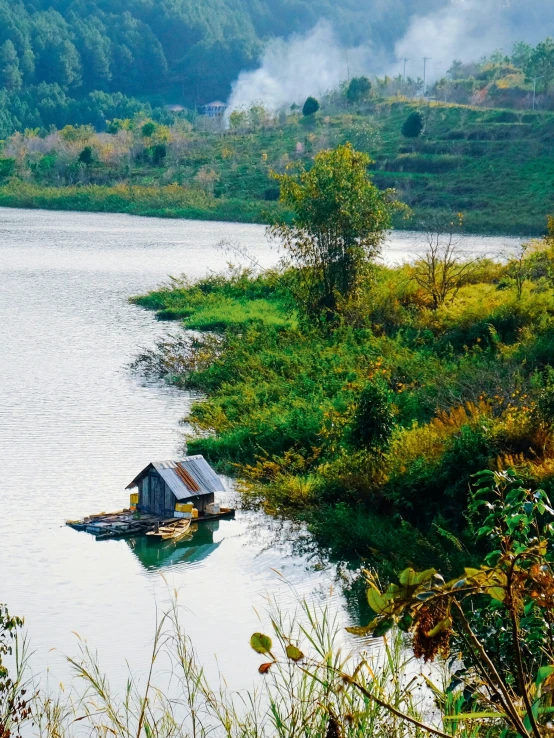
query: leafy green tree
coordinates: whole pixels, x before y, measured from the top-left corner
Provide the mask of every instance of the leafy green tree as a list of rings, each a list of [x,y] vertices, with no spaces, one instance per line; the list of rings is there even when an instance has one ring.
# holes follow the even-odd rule
[[[316,98],[310,96],[306,100],[303,107],[302,112],[305,117],[311,116],[318,112],[320,108],[320,105]]]
[[[107,89],[111,80],[111,40],[99,29],[98,24],[89,18],[87,22],[79,23],[77,29],[79,36],[78,48],[83,66],[83,85],[88,92],[97,89]]]
[[[0,82],[2,86],[11,91],[21,89],[23,78],[20,68],[18,55],[13,42],[7,39],[0,47]]]
[[[416,138],[420,136],[424,127],[424,119],[422,113],[418,111],[412,111],[408,116],[401,128],[401,132],[404,137],[411,138]]]
[[[6,178],[11,176],[15,173],[16,163],[15,158],[9,157],[0,157],[0,178]]]
[[[233,110],[229,117],[229,125],[232,130],[239,130],[244,127],[248,124],[248,115],[247,111],[243,110]]]
[[[35,55],[31,47],[26,47],[21,54],[20,63],[20,68],[24,78],[24,82],[28,84],[33,81],[35,70]]]
[[[391,399],[391,393],[383,381],[370,382],[362,391],[354,417],[347,434],[348,441],[356,448],[364,448],[374,452],[383,450],[388,446],[394,426],[394,410]]]
[[[150,138],[155,133],[157,126],[153,121],[149,121],[143,125],[141,129],[141,133],[144,138]]]
[[[303,169],[296,175],[274,175],[281,187],[280,201],[295,214],[291,222],[280,221],[270,231],[283,242],[286,251],[302,282],[303,304],[309,314],[322,314],[328,320],[336,313],[339,302],[349,299],[367,272],[371,260],[378,255],[387,230],[390,226],[394,204],[389,191],[382,192],[374,185],[367,171],[371,161],[368,155],[356,151],[349,144],[318,153],[310,170]]]
[[[37,75],[43,80],[49,83],[58,83],[62,88],[73,87],[78,87],[81,82],[81,61],[77,50],[72,42],[66,39],[62,41],[48,39],[44,48],[40,53],[37,66]]]
[[[78,159],[80,163],[89,166],[93,163],[94,159],[94,155],[93,148],[87,144],[80,153]]]
[[[549,37],[537,45],[534,50],[524,71],[526,72],[528,78],[535,77],[542,77],[538,82],[546,93],[550,88],[554,79],[554,39]]]
[[[371,93],[372,86],[370,80],[364,76],[352,78],[346,90],[346,98],[351,103],[357,103],[362,102],[368,99]]]
[[[452,80],[460,79],[460,78],[464,77],[464,70],[463,72],[464,65],[461,60],[454,60],[451,65],[447,72],[448,77]]]
[[[154,146],[152,150],[152,161],[153,165],[158,167],[162,165],[167,155],[167,148],[165,144],[159,143]]]
[[[525,42],[521,41],[513,45],[511,57],[511,61],[514,66],[520,69],[524,70],[528,69],[531,58],[533,54],[533,47]]]

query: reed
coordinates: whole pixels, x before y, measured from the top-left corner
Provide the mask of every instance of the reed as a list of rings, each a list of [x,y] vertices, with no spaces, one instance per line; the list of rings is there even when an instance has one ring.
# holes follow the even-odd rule
[[[256,687],[249,691],[230,692],[223,679],[217,688],[210,683],[181,622],[178,603],[176,599],[169,610],[160,618],[153,639],[149,671],[142,679],[130,673],[123,689],[116,690],[100,666],[97,654],[86,642],[79,640],[78,655],[67,658],[75,677],[68,692],[37,688],[30,699],[30,714],[19,728],[27,735],[36,735],[42,738],[71,738],[79,734],[120,738],[205,738],[209,736],[231,738],[366,738],[418,738],[428,733],[422,720],[441,727],[441,713],[453,712],[453,699],[434,683],[435,696],[428,686],[431,677],[409,653],[402,635],[398,632],[381,641],[367,644],[367,650],[347,636],[336,615],[327,607],[300,600],[294,612],[284,613],[274,600],[268,604],[267,618],[275,637],[277,651],[298,642],[306,652],[301,661],[275,658],[270,669],[261,669]],[[452,735],[476,735],[462,726],[450,731]],[[433,677],[433,682],[441,683],[439,667]],[[2,738],[18,734],[7,729]],[[351,687],[350,676],[362,689]]]

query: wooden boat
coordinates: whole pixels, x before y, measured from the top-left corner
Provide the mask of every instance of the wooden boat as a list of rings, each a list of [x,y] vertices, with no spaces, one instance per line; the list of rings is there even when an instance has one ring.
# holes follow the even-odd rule
[[[150,531],[146,534],[151,540],[166,541],[178,541],[185,537],[190,531],[192,519],[180,519],[177,522],[161,526],[157,526],[155,530]]]

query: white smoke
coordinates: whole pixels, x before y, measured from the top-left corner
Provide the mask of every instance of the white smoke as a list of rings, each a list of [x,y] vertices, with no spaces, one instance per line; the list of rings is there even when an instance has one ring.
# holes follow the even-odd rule
[[[258,69],[241,73],[234,84],[229,102],[229,110],[247,107],[254,103],[259,104],[270,110],[277,110],[285,105],[300,104],[309,96],[321,97],[326,92],[337,87],[343,81],[362,72],[367,67],[369,52],[368,47],[345,48],[339,43],[329,22],[322,19],[311,31],[304,35],[295,34],[287,39],[278,38],[270,42],[265,49]]]
[[[406,33],[395,43],[394,53],[383,51],[377,55],[368,45],[348,48],[340,42],[329,21],[323,19],[307,34],[275,39],[266,46],[258,69],[241,72],[232,89],[228,110],[248,107],[254,103],[261,104],[269,110],[275,110],[293,103],[302,104],[308,96],[322,97],[327,91],[337,88],[342,81],[363,74],[370,76],[387,74],[393,76],[403,73],[406,58],[406,74],[412,78],[423,77],[423,57],[429,57],[425,74],[428,82],[445,75],[453,60],[476,62],[498,49],[509,55],[514,43],[521,40],[534,44],[544,39],[554,27],[554,0],[444,0],[443,8],[426,15],[412,15]],[[359,0],[363,6],[367,0]]]
[[[451,0],[443,8],[429,15],[412,17],[407,33],[395,44],[395,56],[398,61],[387,70],[392,77],[403,72],[403,59],[407,57],[406,74],[414,78],[423,77],[423,57],[430,57],[427,67],[427,79],[431,80],[445,75],[452,61],[456,59],[466,62],[475,62],[497,50],[509,55],[514,43],[521,41],[536,43],[546,37],[552,31],[549,25],[554,19],[554,3],[549,0]]]

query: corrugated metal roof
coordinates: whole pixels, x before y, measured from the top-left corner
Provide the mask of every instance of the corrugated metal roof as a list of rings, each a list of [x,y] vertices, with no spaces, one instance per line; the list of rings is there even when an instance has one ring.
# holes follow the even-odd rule
[[[154,468],[160,475],[173,492],[178,501],[199,495],[225,491],[222,481],[211,467],[201,455],[187,457],[180,461],[165,461],[153,462],[143,469],[139,475],[128,485],[127,490],[135,487],[138,483],[148,472],[150,468]]]

